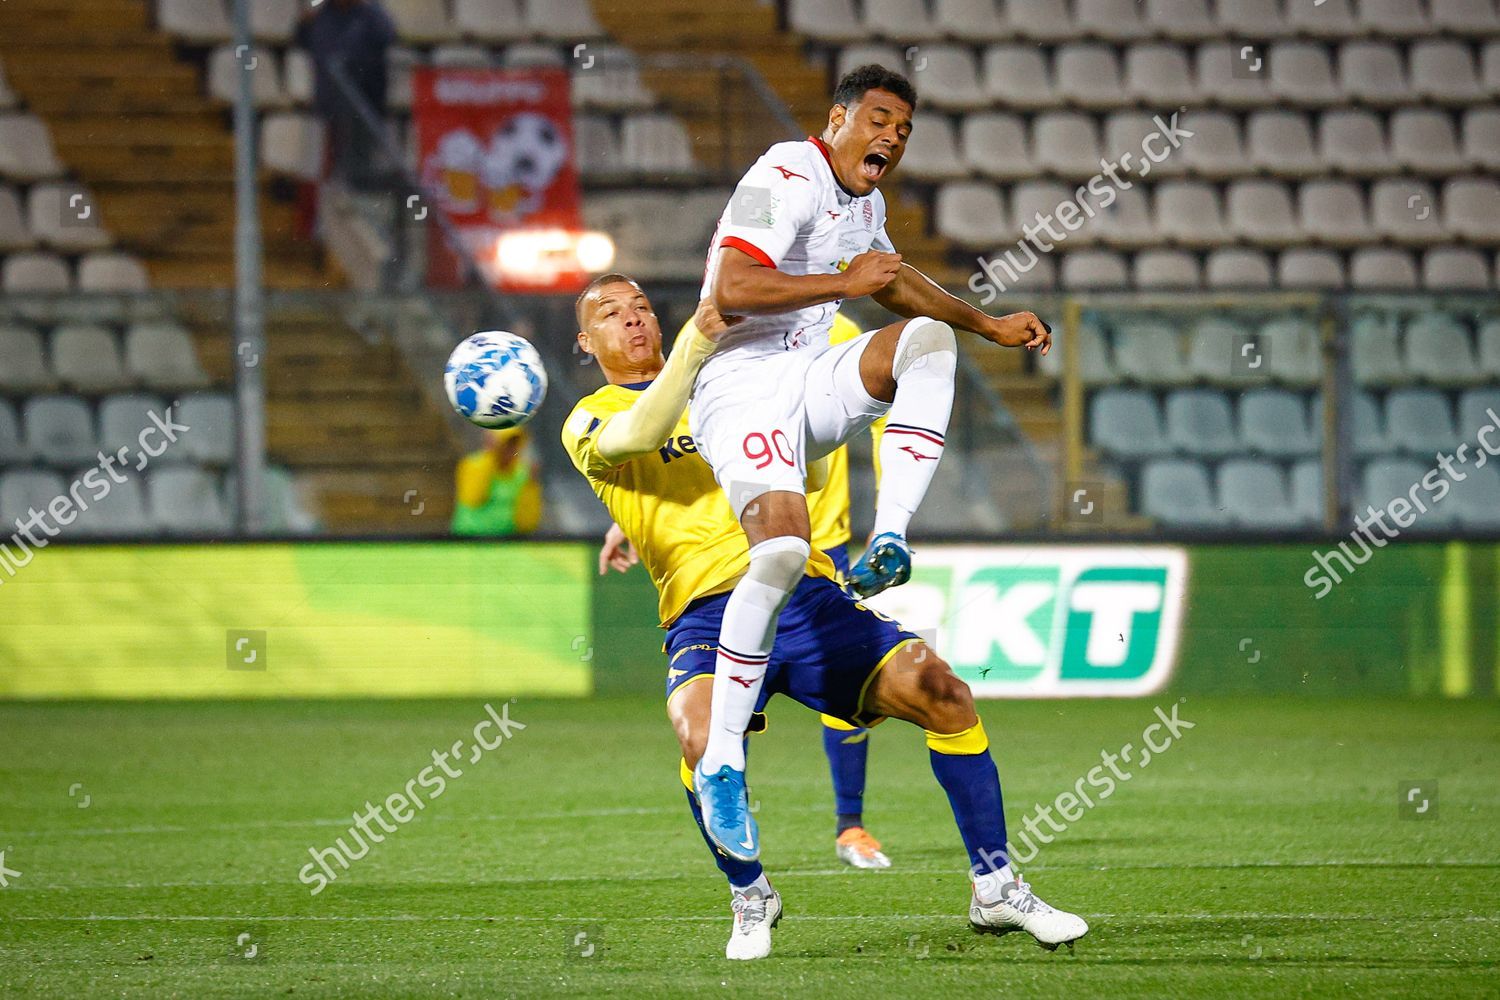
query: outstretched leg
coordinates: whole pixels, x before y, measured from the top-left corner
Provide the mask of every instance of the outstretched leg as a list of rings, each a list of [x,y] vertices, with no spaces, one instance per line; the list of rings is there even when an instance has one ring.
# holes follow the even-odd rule
[[[863,803],[870,731],[824,714],[821,719],[824,750],[828,760],[835,799],[836,825],[836,854],[840,860],[854,867],[874,869],[891,867],[879,844],[864,827]]]

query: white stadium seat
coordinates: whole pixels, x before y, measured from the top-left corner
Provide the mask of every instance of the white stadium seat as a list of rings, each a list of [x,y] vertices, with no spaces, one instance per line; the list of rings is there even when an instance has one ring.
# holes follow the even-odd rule
[[[1429,6],[1432,23],[1437,28],[1462,35],[1485,36],[1500,32],[1500,22],[1493,0],[1430,0]]]
[[[1358,20],[1361,26],[1376,35],[1392,38],[1407,38],[1418,37],[1428,34],[1431,29],[1426,12],[1422,5],[1409,0],[1358,0]]]
[[[606,34],[596,18],[588,0],[522,0],[524,20],[529,32],[542,38],[573,44],[603,38]]]
[[[863,22],[867,34],[904,43],[928,41],[941,36],[943,31],[931,21],[925,0],[863,0]]]
[[[101,226],[100,213],[94,198],[79,185],[68,183],[38,183],[31,187],[28,197],[28,216],[30,232],[43,243],[58,250],[75,252],[109,246],[110,237]]]
[[[1271,46],[1268,58],[1270,92],[1274,97],[1300,105],[1316,106],[1336,103],[1342,98],[1341,90],[1335,79],[1326,48],[1322,44],[1306,42],[1282,42]]]
[[[43,340],[38,331],[26,326],[0,321],[0,393],[22,394],[56,387],[56,382],[47,365]]]
[[[1481,292],[1491,290],[1490,274],[1484,254],[1478,250],[1462,247],[1444,247],[1429,250],[1424,253],[1422,264],[1422,285],[1427,291],[1454,292]]]
[[[1500,244],[1500,181],[1487,177],[1474,178],[1460,177],[1446,180],[1443,192],[1443,212],[1446,229],[1451,233],[1467,240],[1492,246]]]
[[[1140,5],[1134,0],[1075,0],[1074,11],[1075,24],[1081,34],[1111,41],[1127,41],[1143,38],[1150,34],[1152,27],[1141,19]]]
[[[1157,232],[1170,240],[1188,246],[1214,246],[1224,243],[1226,236],[1218,194],[1212,185],[1194,181],[1177,181],[1160,184],[1155,190],[1155,227]]]
[[[251,28],[253,37],[258,40],[282,44],[290,41],[296,28],[301,11],[298,0],[255,0],[250,9]]]
[[[1320,116],[1318,130],[1318,144],[1321,158],[1330,167],[1352,175],[1363,176],[1394,172],[1395,168],[1389,160],[1384,133],[1379,119],[1375,114],[1365,111],[1329,111]]]
[[[209,380],[200,365],[190,336],[186,329],[171,321],[142,321],[133,324],[126,330],[124,360],[126,373],[131,378],[153,388],[168,389],[207,387]]]
[[[983,58],[985,92],[989,98],[1009,110],[1024,110],[1050,107],[1059,103],[1051,82],[1051,77],[1046,57],[1041,49],[1032,46],[1012,45],[994,45],[987,49]]]
[[[1394,45],[1382,42],[1351,42],[1341,46],[1339,54],[1339,84],[1346,96],[1363,104],[1379,106],[1399,105],[1409,99],[1408,87],[1400,52]]]
[[[1010,113],[982,112],[963,116],[960,137],[964,159],[969,169],[996,180],[1018,180],[1034,176],[1035,170],[1023,121],[1019,116]]]
[[[1109,251],[1085,250],[1066,254],[1063,258],[1060,273],[1061,286],[1068,289],[1123,289],[1129,286],[1128,270],[1123,255]]]
[[[1485,96],[1479,83],[1471,50],[1465,43],[1443,40],[1425,40],[1414,43],[1409,53],[1410,67],[1410,89],[1413,95],[1444,103],[1464,103],[1483,100]]]
[[[1136,102],[1173,106],[1195,101],[1198,95],[1187,50],[1181,46],[1170,44],[1133,45],[1126,50],[1124,68],[1124,95]]]
[[[97,251],[84,255],[79,261],[77,273],[78,290],[85,293],[142,293],[150,290],[149,278],[145,265],[139,258],[127,253],[112,251]]]
[[[1157,249],[1142,252],[1134,255],[1134,285],[1141,289],[1195,289],[1201,286],[1201,275],[1197,259],[1191,254],[1181,251]]]
[[[1396,249],[1371,247],[1359,249],[1352,255],[1350,267],[1350,285],[1352,289],[1378,291],[1414,291],[1418,286],[1418,275],[1415,263],[1410,253]]]
[[[447,15],[447,3],[430,0],[384,0],[384,6],[395,24],[399,37],[408,42],[430,44],[455,40],[459,34]]]
[[[33,456],[44,457],[48,462],[69,465],[94,460],[98,449],[92,414],[85,400],[75,395],[33,396],[23,405],[22,420],[26,447]]]
[[[1346,281],[1343,264],[1339,254],[1330,250],[1310,248],[1287,249],[1277,260],[1277,282],[1282,288],[1295,289],[1323,289],[1334,290],[1344,288]]]
[[[1275,181],[1257,180],[1244,180],[1230,185],[1226,202],[1227,223],[1229,230],[1237,236],[1257,245],[1280,246],[1295,242],[1300,234],[1290,191],[1286,185]]]
[[[1099,173],[1101,153],[1097,128],[1093,116],[1072,112],[1056,112],[1039,115],[1033,120],[1031,149],[1034,162],[1041,170],[1076,179],[1087,179]]]
[[[295,112],[280,112],[266,115],[261,124],[261,161],[268,170],[311,182],[321,177],[323,173],[326,141],[324,123],[312,115]]]
[[[114,333],[103,327],[86,324],[72,324],[57,328],[50,337],[52,369],[64,384],[84,393],[96,393],[122,389],[128,385],[118,341]]]
[[[22,211],[20,199],[15,190],[7,186],[0,185],[0,253],[18,250],[30,249],[36,246],[37,240],[28,228]]]
[[[1119,61],[1112,47],[1096,44],[1067,44],[1059,47],[1054,53],[1053,66],[1054,85],[1058,94],[1069,103],[1085,108],[1098,109],[1115,107],[1130,102],[1125,94]]]
[[[234,36],[223,0],[157,0],[157,21],[162,30],[168,34],[189,43],[205,45],[228,41]]]
[[[1465,158],[1460,150],[1452,119],[1446,113],[1430,109],[1409,108],[1396,111],[1392,116],[1390,126],[1390,154],[1397,164],[1416,172],[1427,174],[1448,174],[1463,170]]]
[[[967,48],[942,44],[921,46],[912,64],[912,78],[923,102],[939,108],[958,110],[972,110],[986,107],[990,102],[981,86],[978,68],[973,55]]]
[[[44,123],[32,114],[0,114],[0,177],[26,182],[58,177],[64,173],[64,167],[58,159],[49,133]]]
[[[453,0],[453,25],[467,38],[489,43],[514,41],[527,37],[530,33],[518,0]]]
[[[4,259],[0,280],[0,290],[10,294],[64,292],[72,288],[72,273],[66,261],[54,254],[36,251],[11,254]]]
[[[1234,248],[1213,250],[1209,255],[1205,267],[1205,280],[1208,287],[1218,289],[1233,289],[1248,290],[1267,289],[1273,286],[1273,277],[1270,263],[1266,253],[1256,250]]]
[[[622,128],[622,160],[626,169],[642,173],[664,175],[679,175],[693,172],[695,168],[690,138],[681,121],[673,115],[657,114],[637,114],[626,119]]]
[[[1069,40],[1077,36],[1078,30],[1069,15],[1068,5],[1051,0],[1002,0],[1005,6],[1007,23],[1011,32],[1023,38],[1040,42],[1057,42]]]
[[[935,204],[935,226],[940,234],[969,249],[990,249],[1002,243],[1012,232],[1006,225],[1006,215],[999,191],[994,184],[980,182],[956,182],[943,185],[938,192]]]
[[[1007,33],[1005,23],[1001,17],[995,0],[933,0],[933,23],[946,36],[963,43],[982,43],[1002,39]]]
[[[1340,39],[1348,36],[1356,30],[1356,23],[1350,0],[1318,0],[1304,3],[1293,0],[1285,6],[1287,25],[1299,35],[1321,39]]]
[[[1322,174],[1328,169],[1315,148],[1312,129],[1307,116],[1296,112],[1273,110],[1254,113],[1249,117],[1246,128],[1245,149],[1251,166],[1282,176],[1307,177]]]
[[[868,37],[868,33],[858,17],[852,0],[788,0],[788,24],[792,31],[826,42],[849,42],[858,41]]]
[[[899,168],[903,175],[922,180],[949,180],[967,176],[969,170],[959,150],[952,122],[944,117],[932,116],[922,122],[919,140],[907,143]]]

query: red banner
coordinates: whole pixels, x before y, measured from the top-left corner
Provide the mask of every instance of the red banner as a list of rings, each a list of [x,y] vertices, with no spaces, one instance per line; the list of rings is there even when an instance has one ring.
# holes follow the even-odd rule
[[[422,185],[438,196],[443,211],[453,220],[471,254],[498,288],[521,291],[566,291],[579,289],[584,278],[576,267],[547,267],[531,259],[510,261],[500,259],[501,235],[518,231],[577,231],[581,225],[579,181],[575,162],[568,74],[562,69],[491,70],[422,67],[414,73],[413,116]],[[436,285],[452,285],[458,276],[457,263],[446,250],[433,245],[429,266],[429,281]]]

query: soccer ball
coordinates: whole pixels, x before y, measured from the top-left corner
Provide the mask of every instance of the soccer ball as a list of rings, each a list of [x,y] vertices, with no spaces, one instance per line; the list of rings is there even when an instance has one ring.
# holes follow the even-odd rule
[[[547,374],[538,353],[528,341],[506,331],[489,331],[473,334],[454,349],[445,367],[444,382],[448,398],[455,411],[476,425],[490,429],[501,429],[520,426],[530,420],[545,398],[548,385]]]

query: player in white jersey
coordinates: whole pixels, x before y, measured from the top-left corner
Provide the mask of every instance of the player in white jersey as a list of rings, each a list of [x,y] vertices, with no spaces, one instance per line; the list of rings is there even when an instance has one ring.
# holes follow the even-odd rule
[[[871,544],[848,578],[854,591],[866,596],[902,582],[911,574],[906,527],[924,496],[942,453],[956,377],[956,327],[1003,346],[1049,349],[1051,331],[1029,311],[993,318],[952,295],[900,258],[886,233],[886,207],[877,185],[899,163],[911,132],[917,96],[910,82],[898,73],[873,65],[857,68],[839,82],[822,136],[773,145],[745,175],[723,213],[709,255],[703,292],[725,316],[741,317],[697,376],[690,412],[693,436],[748,536],[751,564],[724,607],[707,747],[693,778],[711,837],[726,854],[748,861],[759,856],[758,831],[745,794],[743,738],[765,675],[780,612],[799,581],[810,550],[806,479],[824,457],[885,414],[889,421],[879,449],[883,475]],[[904,320],[831,348],[828,332],[842,299],[869,296]]]

